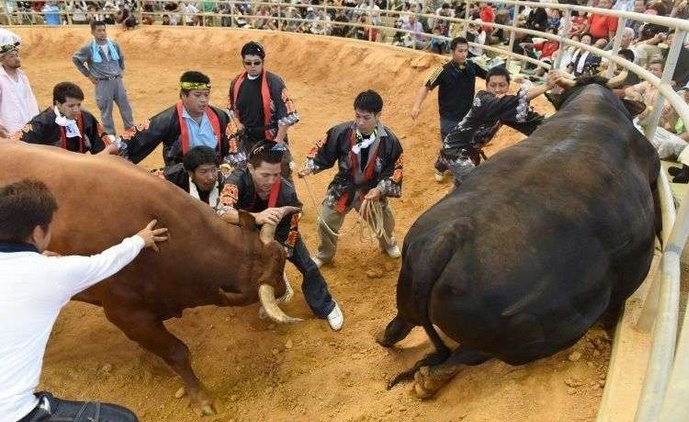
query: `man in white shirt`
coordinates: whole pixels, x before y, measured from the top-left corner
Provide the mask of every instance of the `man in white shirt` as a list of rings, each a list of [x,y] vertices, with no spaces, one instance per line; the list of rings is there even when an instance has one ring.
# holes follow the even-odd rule
[[[3,422],[64,421],[87,420],[95,422],[134,422],[139,420],[132,412],[120,406],[95,402],[70,401],[59,399],[46,392],[34,393],[39,382],[43,358],[50,333],[61,308],[76,294],[113,275],[133,260],[145,246],[157,250],[156,242],[167,241],[167,228],[154,229],[155,219],[136,235],[128,238],[97,255],[60,257],[46,251],[51,239],[51,221],[57,206],[56,199],[42,181],[22,180],[0,188],[0,272],[2,279],[0,286],[0,418]]]
[[[17,132],[35,116],[39,113],[38,105],[26,75],[20,68],[21,64],[19,53],[19,37],[9,31],[3,29],[0,34],[0,136],[7,137]]]

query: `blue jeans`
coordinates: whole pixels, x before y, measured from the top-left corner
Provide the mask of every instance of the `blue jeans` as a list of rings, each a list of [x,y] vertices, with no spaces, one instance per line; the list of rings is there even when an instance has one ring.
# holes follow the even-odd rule
[[[328,290],[328,286],[319,269],[313,261],[300,235],[295,244],[292,255],[288,260],[303,274],[302,291],[306,301],[314,314],[320,318],[324,318],[334,309],[335,304]]]
[[[139,422],[138,418],[134,413],[127,409],[118,405],[94,402],[69,401],[56,398],[51,394],[46,392],[36,393],[36,395],[39,400],[39,405],[27,415],[17,422]]]

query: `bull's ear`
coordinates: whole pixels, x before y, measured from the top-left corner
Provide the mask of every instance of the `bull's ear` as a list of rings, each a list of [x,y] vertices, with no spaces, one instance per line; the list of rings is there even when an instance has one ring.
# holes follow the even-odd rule
[[[550,103],[554,106],[555,110],[559,110],[564,100],[563,95],[549,92],[547,92],[544,94]]]
[[[623,104],[630,114],[634,117],[642,113],[647,107],[643,102],[632,100],[622,99]]]

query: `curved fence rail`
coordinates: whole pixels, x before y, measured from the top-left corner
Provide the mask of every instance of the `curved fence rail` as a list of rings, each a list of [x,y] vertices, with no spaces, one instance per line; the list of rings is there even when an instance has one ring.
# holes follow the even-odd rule
[[[653,139],[666,100],[683,121],[689,123],[689,106],[675,91],[670,82],[689,28],[689,21],[644,14],[578,6],[523,1],[493,0],[492,2],[507,11],[508,21],[503,23],[481,23],[490,28],[499,29],[510,36],[503,45],[484,45],[470,42],[470,46],[492,55],[503,57],[510,70],[519,70],[519,64],[529,63],[547,68],[561,68],[561,54],[552,65],[512,51],[518,36],[529,35],[557,41],[563,46],[572,46],[600,56],[609,62],[607,76],[611,76],[616,67],[627,69],[657,88],[660,94],[653,108],[653,116],[646,132],[648,138]],[[157,10],[151,6],[155,2],[136,0],[133,13],[140,22],[160,24],[165,14],[172,21],[191,25],[255,27],[311,33],[317,36],[354,34],[354,38],[375,42],[387,42],[416,49],[432,39],[448,43],[452,36],[465,35],[471,21],[470,8],[478,2],[462,2],[464,16],[460,18],[434,14],[416,13],[410,10],[378,9],[371,0],[355,8],[347,7],[267,2],[253,2],[256,11],[247,12],[238,8],[235,1],[217,1],[215,9],[195,12],[187,10]],[[680,290],[680,258],[689,234],[689,201],[682,200],[676,213],[671,190],[666,175],[661,171],[658,184],[663,211],[663,246],[659,277],[648,277],[657,280],[651,287],[638,324],[638,330],[653,330],[650,359],[635,417],[635,422],[686,421],[689,413],[689,313],[685,314],[685,322],[678,342]],[[518,10],[522,7],[559,9],[565,22],[562,33],[568,33],[572,12],[614,16],[619,19],[618,29],[612,42],[612,49],[607,51],[571,40],[563,36],[526,29],[519,25]],[[662,77],[658,78],[645,69],[626,60],[616,54],[621,44],[623,30],[628,21],[651,23],[665,26],[674,30],[674,40],[668,52]],[[9,6],[9,1],[0,6],[0,20],[9,25],[54,25],[86,23],[90,17],[116,19],[116,10],[81,10],[74,5],[83,2],[59,1],[56,8],[39,10]],[[399,22],[410,17],[445,22],[452,28],[446,36],[400,27]],[[355,22],[329,20],[323,16],[328,12],[357,17]],[[597,420],[612,420],[605,413],[605,395]],[[262,12],[265,8],[274,10],[269,16]]]

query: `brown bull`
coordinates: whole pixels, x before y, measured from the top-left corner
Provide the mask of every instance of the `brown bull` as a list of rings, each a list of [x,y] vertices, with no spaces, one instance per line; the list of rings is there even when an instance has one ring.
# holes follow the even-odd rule
[[[191,369],[189,350],[185,344],[166,330],[162,322],[172,317],[180,317],[184,309],[203,305],[240,306],[252,304],[260,300],[270,317],[279,322],[296,322],[277,307],[274,294],[285,294],[286,287],[282,276],[285,260],[284,250],[275,240],[260,240],[251,215],[242,214],[242,220],[249,229],[227,223],[218,217],[211,208],[169,183],[155,177],[118,157],[75,154],[56,148],[0,140],[0,186],[26,178],[38,179],[46,183],[57,198],[59,208],[53,223],[53,236],[49,249],[62,254],[95,254],[120,241],[153,219],[157,219],[160,226],[169,228],[170,240],[160,245],[160,253],[144,250],[135,261],[113,277],[77,295],[74,299],[103,307],[107,318],[141,346],[159,356],[181,377],[193,405],[204,413],[214,413],[213,399]]]

